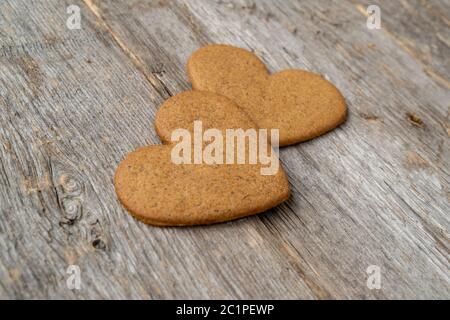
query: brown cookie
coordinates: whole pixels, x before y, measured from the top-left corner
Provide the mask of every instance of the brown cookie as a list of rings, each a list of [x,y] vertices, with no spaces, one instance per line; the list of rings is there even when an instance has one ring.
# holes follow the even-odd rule
[[[289,197],[289,186],[286,176],[275,155],[276,165],[272,167],[272,160],[266,162],[260,157],[259,144],[257,161],[252,163],[248,151],[251,144],[249,139],[245,140],[244,162],[238,163],[238,152],[227,153],[226,134],[230,129],[235,130],[257,132],[257,126],[233,101],[216,93],[197,91],[186,91],[168,99],[161,107],[156,116],[155,127],[161,139],[166,145],[141,148],[128,155],[121,163],[116,171],[115,184],[119,199],[132,215],[147,223],[162,226],[175,226],[205,224],[226,221],[261,212],[273,207]],[[180,131],[188,134],[189,162],[174,160],[174,153],[177,157],[181,154],[178,148],[182,141],[175,139],[172,143],[172,133]],[[207,148],[220,137],[224,139],[222,152],[210,152],[216,156],[220,155],[223,159],[212,157],[207,161]],[[200,140],[200,163],[195,163],[195,137],[199,134]],[[213,140],[204,139],[209,129],[219,135]],[[200,122],[203,128],[200,133],[193,128]],[[265,138],[263,146],[267,150],[266,155],[271,151]],[[228,164],[226,160],[230,153],[234,161]]]
[[[345,100],[335,86],[319,75],[310,72],[298,70],[287,70],[270,76],[264,65],[256,55],[243,49],[225,45],[210,45],[200,49],[193,53],[188,62],[187,67],[189,77],[194,89],[219,93],[235,101],[255,122],[261,128],[276,128],[280,130],[280,147],[311,139],[331,130],[343,122],[346,117],[346,107]]]
[[[202,120],[203,129],[215,128],[222,131],[233,128],[243,128],[241,129],[257,128],[256,124],[232,101],[225,97],[212,92],[192,91],[186,91],[172,97],[165,101],[156,114],[155,124],[155,128],[159,136],[164,143],[171,143],[171,133],[176,129],[181,128],[187,129],[193,133],[193,122],[197,120]]]
[[[186,129],[190,134],[191,150],[196,140],[195,136],[200,138],[204,148],[216,141],[216,137],[209,136],[209,128],[221,134],[222,145],[218,151],[222,151],[222,163],[226,163],[227,153],[234,156],[234,161],[238,158],[244,159],[245,163],[254,163],[259,162],[268,165],[271,169],[279,168],[278,156],[272,152],[270,142],[273,137],[270,130],[266,130],[266,136],[261,136],[257,126],[236,103],[221,95],[210,92],[193,90],[195,91],[186,91],[176,95],[165,101],[156,114],[155,128],[163,143],[176,143],[180,141],[180,135],[175,132],[181,129]],[[227,149],[227,141],[233,143],[235,148]],[[269,159],[265,156],[273,156],[277,162],[276,166],[272,166],[274,159]],[[232,131],[233,138],[227,139],[228,131]],[[194,123],[196,123],[198,133],[194,135]],[[278,134],[274,143],[278,147]],[[243,146],[243,149],[239,149],[239,145]],[[251,162],[252,156],[255,161]],[[271,174],[266,172],[263,174]]]
[[[178,226],[206,224],[231,220],[265,211],[275,206],[289,197],[289,187],[283,170],[279,170],[275,175],[260,175],[261,164],[253,164],[210,165],[202,164],[174,164],[171,160],[172,145],[156,145],[141,148],[131,153],[120,163],[115,176],[115,187],[119,199],[132,215],[146,223],[159,226]]]
[[[331,130],[346,120],[346,106],[344,98],[334,85],[317,74],[301,70],[286,70],[281,72],[271,75],[265,85],[264,90],[265,113],[258,114],[255,118],[259,126],[263,128],[279,128],[280,132],[280,145],[288,145],[311,139]]]

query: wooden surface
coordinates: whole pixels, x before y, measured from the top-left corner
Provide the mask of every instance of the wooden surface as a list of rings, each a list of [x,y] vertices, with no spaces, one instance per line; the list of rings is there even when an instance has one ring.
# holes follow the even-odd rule
[[[0,298],[303,298],[307,299],[336,298],[450,298],[449,266],[450,160],[450,1],[240,1],[191,1],[1,0],[0,11]],[[349,105],[349,119],[343,126],[316,140],[281,149],[281,157],[292,187],[292,199],[267,213],[229,223],[197,228],[154,228],[135,221],[117,202],[112,181],[116,166],[127,153],[142,145],[160,143],[152,126],[156,110],[166,98],[189,88],[185,71],[186,58],[196,49],[208,43],[229,43],[256,51],[272,72],[288,68],[302,68],[323,74],[341,90]],[[376,3],[381,7],[381,30],[369,30],[366,26],[366,6]],[[81,7],[81,30],[68,30],[66,7],[72,3]],[[79,265],[81,272],[81,290],[70,290],[66,284],[68,265]],[[381,289],[370,290],[366,284],[369,265],[379,265],[381,272]]]

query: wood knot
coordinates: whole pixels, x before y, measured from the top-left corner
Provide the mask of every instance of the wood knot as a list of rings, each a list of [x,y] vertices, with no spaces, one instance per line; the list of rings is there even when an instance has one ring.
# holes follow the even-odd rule
[[[62,207],[64,210],[67,219],[74,222],[74,221],[79,220],[82,216],[82,207],[81,200],[78,198],[66,198],[62,199]]]
[[[67,174],[62,174],[59,180],[59,183],[62,187],[65,193],[71,193],[76,192],[81,190],[81,186],[79,182],[73,177]]]
[[[423,121],[420,117],[413,113],[407,113],[407,120],[413,125],[417,127],[424,128],[425,126],[424,122]]]
[[[60,226],[67,225],[72,226],[78,221],[80,221],[83,215],[83,206],[81,194],[82,194],[82,186],[76,178],[68,174],[62,174],[58,180],[59,186],[61,186],[62,192],[60,199],[60,207],[62,211],[63,215],[63,219],[60,223]]]
[[[92,242],[92,246],[96,249],[101,250],[105,250],[106,248],[106,244],[103,240],[98,238],[98,239],[93,240]]]

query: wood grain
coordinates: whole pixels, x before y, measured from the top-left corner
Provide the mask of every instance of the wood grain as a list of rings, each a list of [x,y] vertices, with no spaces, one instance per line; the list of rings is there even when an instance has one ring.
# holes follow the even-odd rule
[[[8,0],[0,3],[0,255],[0,298],[371,298],[449,298],[450,126],[448,19],[450,11],[449,3],[437,1],[402,1],[398,7],[389,1],[377,2],[382,11],[382,29],[367,30],[364,1],[307,1],[303,2],[247,1],[114,1],[42,1]],[[229,43],[256,51],[272,72],[288,68],[301,68],[322,73],[340,88],[351,110],[346,124],[319,139],[282,149],[281,158],[293,189],[291,200],[263,215],[208,227],[159,229],[143,225],[129,216],[116,200],[112,180],[115,168],[124,155],[139,146],[159,142],[152,124],[156,110],[166,98],[189,88],[185,71],[187,56],[206,43]],[[76,3],[82,10],[82,30],[69,30],[65,26],[67,5]],[[73,263],[81,267],[82,290],[68,290],[66,268]],[[366,285],[368,265],[381,266],[381,290],[369,290]]]

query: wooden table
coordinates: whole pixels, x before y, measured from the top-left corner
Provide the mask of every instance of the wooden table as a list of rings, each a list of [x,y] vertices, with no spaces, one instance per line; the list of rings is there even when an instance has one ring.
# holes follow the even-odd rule
[[[450,2],[445,0],[421,1],[376,1],[381,11],[381,30],[366,27],[368,1],[199,1],[1,0],[0,11],[0,298],[303,298],[308,299],[339,298],[450,298],[449,250],[450,202]],[[336,130],[312,141],[281,149],[281,158],[291,184],[292,196],[287,202],[263,214],[228,223],[192,228],[152,228],[135,220],[121,207],[114,192],[113,177],[117,164],[129,152],[142,145],[160,143],[153,126],[156,110],[167,98],[190,88],[185,71],[186,58],[195,50],[208,43],[229,43],[255,51],[273,72],[288,68],[301,68],[323,74],[340,89],[348,101],[349,120]],[[81,9],[81,29],[69,29],[65,23],[72,15],[65,11],[70,4]],[[71,264],[79,267],[81,283],[79,290],[73,288]],[[372,285],[379,267],[380,289]]]

